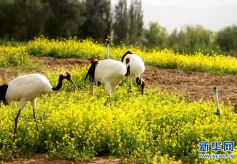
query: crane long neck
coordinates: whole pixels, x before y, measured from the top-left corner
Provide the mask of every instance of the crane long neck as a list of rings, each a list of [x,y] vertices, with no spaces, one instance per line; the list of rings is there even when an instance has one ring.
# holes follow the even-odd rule
[[[59,77],[59,78],[57,86],[52,88],[53,91],[59,91],[60,90],[62,86],[62,82],[64,78],[61,74]]]

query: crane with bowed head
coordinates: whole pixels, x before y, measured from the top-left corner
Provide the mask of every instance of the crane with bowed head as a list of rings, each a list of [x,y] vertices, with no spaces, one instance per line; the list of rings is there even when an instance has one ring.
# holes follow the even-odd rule
[[[129,87],[129,91],[131,91],[132,84],[132,80],[135,80],[137,85],[139,86],[142,94],[144,93],[144,89],[145,85],[144,79],[141,77],[143,73],[145,70],[145,65],[143,61],[140,56],[137,55],[129,51],[127,51],[122,57],[121,61],[124,63],[126,63],[126,60],[129,59],[130,61],[130,75],[129,79],[130,83]]]
[[[91,87],[90,90],[91,96],[94,93],[93,88],[94,83],[98,82],[98,84],[104,83],[107,91],[108,96],[109,96],[107,101],[110,101],[110,105],[111,103],[111,95],[114,90],[115,90],[119,83],[124,77],[129,76],[130,72],[130,68],[129,64],[130,62],[129,57],[126,61],[126,64],[122,62],[116,60],[108,59],[98,61],[93,58],[92,58],[87,59],[91,62],[91,66],[89,69],[85,78],[85,80],[89,77]]]
[[[36,109],[36,98],[42,94],[45,93],[54,93],[60,90],[61,89],[63,80],[65,79],[69,81],[77,88],[75,82],[71,79],[71,75],[67,72],[65,73],[60,74],[58,81],[58,83],[56,87],[52,87],[48,79],[44,76],[40,74],[29,74],[17,77],[10,81],[6,84],[0,86],[0,101],[3,101],[6,106],[8,101],[19,101],[19,110],[14,120],[15,122],[14,132],[14,136],[13,140],[15,140],[15,138],[17,130],[18,119],[22,110],[25,106],[29,100],[33,109],[33,114],[34,120],[36,124],[36,128],[38,131],[38,126],[35,109]]]

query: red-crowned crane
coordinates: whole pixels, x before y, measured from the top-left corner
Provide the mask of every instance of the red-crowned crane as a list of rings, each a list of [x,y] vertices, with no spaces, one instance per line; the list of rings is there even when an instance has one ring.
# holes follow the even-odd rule
[[[92,59],[89,59],[91,63],[91,67],[89,69],[85,78],[86,79],[89,75],[90,83],[91,86],[90,91],[91,95],[93,95],[93,84],[97,82],[99,84],[103,83],[105,84],[108,96],[109,96],[107,101],[110,101],[110,105],[111,103],[111,93],[115,90],[119,83],[125,76],[129,76],[130,69],[129,62],[130,62],[128,58],[125,65],[123,62],[121,62],[116,60],[108,59],[97,61],[95,59],[91,58]]]
[[[76,85],[71,78],[70,74],[66,72],[67,73],[60,74],[57,86],[56,87],[52,87],[48,79],[44,76],[40,74],[29,74],[17,77],[10,81],[6,84],[0,86],[0,101],[3,101],[6,106],[8,100],[9,101],[19,101],[19,110],[15,119],[14,136],[13,140],[15,140],[15,137],[17,130],[18,119],[22,110],[29,100],[33,109],[33,116],[36,124],[36,128],[38,131],[38,127],[35,110],[36,106],[36,98],[42,94],[45,93],[53,93],[59,91],[62,86],[62,83],[65,78],[69,81],[76,87]]]
[[[141,77],[145,69],[145,66],[143,61],[138,55],[131,53],[133,52],[127,51],[122,57],[121,61],[125,63],[128,58],[130,59],[130,78],[129,76],[130,84],[129,89],[131,92],[132,80],[134,79],[136,80],[136,84],[139,86],[140,86],[141,93],[143,94],[144,92],[145,83],[143,79]]]

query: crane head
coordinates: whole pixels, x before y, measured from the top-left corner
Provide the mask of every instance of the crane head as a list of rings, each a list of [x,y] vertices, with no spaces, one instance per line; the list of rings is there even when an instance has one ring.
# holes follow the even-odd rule
[[[75,83],[72,79],[70,73],[66,72],[62,74],[63,78],[64,78],[73,84],[76,89],[77,89],[77,85]]]
[[[136,78],[136,83],[139,87],[140,85],[141,92],[143,96],[145,86],[145,82],[144,79],[143,79],[139,77]]]
[[[62,74],[64,78],[68,80],[69,79],[71,79],[71,77],[70,73],[66,72]]]
[[[94,63],[99,61],[95,58],[91,57],[91,58],[84,59],[87,61],[91,63]]]

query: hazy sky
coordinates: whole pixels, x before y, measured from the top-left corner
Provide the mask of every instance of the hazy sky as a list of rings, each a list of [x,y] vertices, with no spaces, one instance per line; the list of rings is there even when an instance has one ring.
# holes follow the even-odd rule
[[[226,5],[237,5],[237,1],[235,0],[142,0],[144,7],[147,6],[165,6],[163,5],[168,6],[168,5],[171,6],[181,7],[192,8],[201,8],[214,7]]]
[[[234,24],[237,25],[237,0],[142,0],[142,3],[144,18],[145,27],[147,27],[149,22],[153,21],[158,22],[161,26],[165,27],[169,32],[176,28],[180,29],[187,25],[201,25],[210,30],[216,31],[226,26],[229,26]],[[113,5],[118,2],[118,0],[112,0]]]

